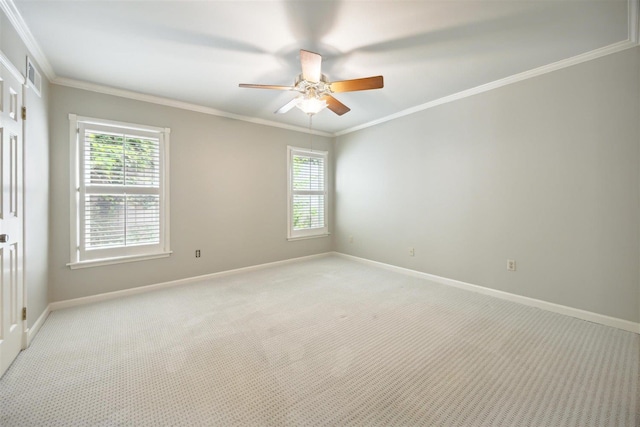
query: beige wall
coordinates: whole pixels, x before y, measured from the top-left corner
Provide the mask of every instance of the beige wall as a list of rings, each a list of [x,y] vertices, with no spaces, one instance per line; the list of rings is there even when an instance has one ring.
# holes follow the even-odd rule
[[[640,47],[629,50],[444,105],[337,138],[336,142],[335,249],[341,252],[517,294],[636,322],[640,320],[639,296],[640,224],[640,131]],[[517,260],[517,272],[506,272],[506,259]],[[415,257],[409,257],[408,248],[415,247]]]
[[[48,257],[49,217],[49,127],[48,114],[49,84],[41,69],[42,79],[42,89],[40,97],[29,87],[24,102],[28,109],[28,119],[25,123],[24,132],[24,210],[25,214],[24,227],[25,288],[27,292],[26,305],[28,309],[28,327],[32,326],[48,305]],[[26,62],[28,50],[4,14],[0,11],[0,49],[18,70],[25,76]]]
[[[56,85],[52,85],[50,118],[52,130],[51,169],[52,178],[50,283],[52,302],[157,283],[329,251],[332,246],[331,237],[287,242],[286,184],[286,145],[306,147],[311,143],[307,134],[198,113]],[[66,265],[69,261],[69,113],[98,118],[171,128],[170,171],[171,206],[171,248],[174,253],[168,258],[75,270],[70,270]],[[332,151],[333,144],[329,138],[314,136],[314,148]],[[195,249],[200,249],[203,257],[195,259]]]

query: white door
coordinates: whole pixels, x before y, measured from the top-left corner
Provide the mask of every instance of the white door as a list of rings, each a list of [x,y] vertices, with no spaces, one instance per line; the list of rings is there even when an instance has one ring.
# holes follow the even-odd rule
[[[22,317],[23,301],[23,255],[22,168],[22,100],[23,90],[22,85],[4,65],[0,64],[0,186],[2,190],[0,201],[0,371],[0,376],[4,373],[22,348],[23,321]]]

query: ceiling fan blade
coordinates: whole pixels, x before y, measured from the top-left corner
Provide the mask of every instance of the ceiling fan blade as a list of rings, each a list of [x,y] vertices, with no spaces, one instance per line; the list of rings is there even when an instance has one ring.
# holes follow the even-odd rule
[[[299,101],[299,97],[296,97],[280,108],[276,111],[275,110],[274,114],[282,114],[287,112],[296,106]]]
[[[334,112],[336,114],[340,116],[350,111],[350,108],[343,104],[335,98],[330,95],[326,95],[320,99],[327,101],[327,108]]]
[[[335,93],[354,91],[358,91],[382,88],[384,85],[383,80],[383,76],[374,76],[376,77],[371,77],[356,79],[333,82],[330,83],[331,91]]]
[[[295,89],[291,86],[273,85],[246,84],[239,84],[239,87],[246,88],[253,88],[266,89],[287,90],[291,90]]]
[[[316,53],[304,50],[300,50],[300,56],[302,72],[302,76],[304,80],[315,83],[320,81],[321,77],[321,66],[322,56]]]

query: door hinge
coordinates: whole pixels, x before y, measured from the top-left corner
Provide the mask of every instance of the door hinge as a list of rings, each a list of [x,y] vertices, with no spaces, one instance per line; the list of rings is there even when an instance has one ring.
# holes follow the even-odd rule
[[[22,312],[22,321],[27,320],[27,308],[25,307],[23,307]]]
[[[27,118],[27,108],[24,106],[22,106],[21,112],[22,116],[22,120],[26,120]]]

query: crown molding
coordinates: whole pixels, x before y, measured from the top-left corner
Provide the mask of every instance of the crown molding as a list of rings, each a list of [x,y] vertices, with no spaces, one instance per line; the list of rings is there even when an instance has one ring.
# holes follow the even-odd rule
[[[426,103],[356,126],[334,133],[335,137],[344,135],[402,117],[407,116],[431,108],[511,84],[595,59],[638,46],[640,42],[640,0],[628,0],[628,39],[623,41],[550,64],[517,74],[444,97]]]
[[[553,63],[520,73],[498,80],[450,95],[416,106],[406,109],[385,117],[337,132],[333,135],[337,137],[393,120],[435,107],[444,104],[489,91],[508,85],[532,78],[589,61],[638,46],[638,42],[627,40],[598,49]]]
[[[56,75],[51,65],[35,39],[14,3],[13,0],[0,0],[0,7],[7,17],[15,29],[21,39],[25,44],[28,50],[47,78],[50,81],[56,78]]]
[[[248,122],[255,124],[270,126],[304,133],[327,137],[333,137],[333,134],[316,130],[311,131],[307,128],[246,116],[231,113],[200,105],[152,95],[121,89],[96,84],[67,78],[57,77],[50,82],[59,85],[104,94],[146,102],[154,104],[176,108],[191,111]]]

